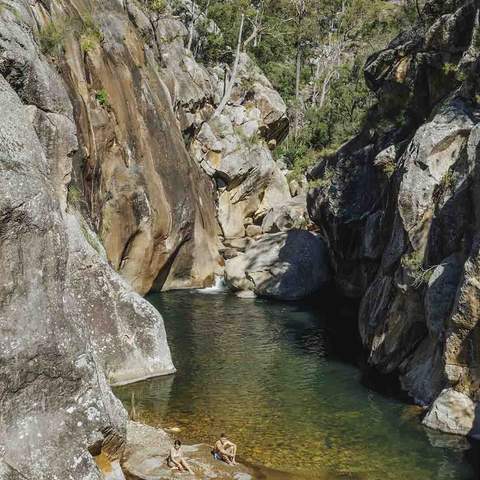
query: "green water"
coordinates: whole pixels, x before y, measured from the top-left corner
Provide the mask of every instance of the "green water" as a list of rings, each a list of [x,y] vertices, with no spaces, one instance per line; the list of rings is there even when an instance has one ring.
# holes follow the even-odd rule
[[[174,375],[120,388],[115,391],[129,408],[133,392],[137,417],[149,424],[180,428],[178,436],[187,441],[213,443],[217,435],[224,431],[239,445],[239,456],[246,460],[314,479],[425,480],[469,480],[474,478],[471,468],[465,460],[466,441],[428,431],[420,425],[416,408],[382,396],[361,385],[359,372],[355,367],[337,360],[331,352],[329,337],[318,314],[305,307],[259,300],[241,299],[225,294],[211,295],[189,292],[174,292],[153,296],[149,299],[163,314],[175,364],[179,372]]]

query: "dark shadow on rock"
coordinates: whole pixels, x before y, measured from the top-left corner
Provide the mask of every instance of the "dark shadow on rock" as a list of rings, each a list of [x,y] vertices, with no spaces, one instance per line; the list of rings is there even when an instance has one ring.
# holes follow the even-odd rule
[[[469,434],[468,440],[470,444],[470,449],[466,453],[466,458],[468,462],[472,467],[474,475],[471,480],[476,480],[480,479],[480,402],[477,402],[475,407],[474,420],[472,428]]]
[[[241,277],[245,277],[250,283],[258,296],[288,301],[302,300],[316,293],[326,286],[330,279],[330,268],[326,246],[323,240],[319,236],[305,230],[298,230],[294,229],[284,233],[265,235],[246,251],[240,260],[244,262],[236,273]]]

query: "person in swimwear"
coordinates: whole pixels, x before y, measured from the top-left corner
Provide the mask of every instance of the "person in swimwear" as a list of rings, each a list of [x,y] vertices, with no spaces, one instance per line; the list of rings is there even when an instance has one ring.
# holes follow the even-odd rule
[[[219,440],[215,444],[214,451],[214,455],[216,459],[222,460],[229,465],[236,465],[236,457],[237,447],[234,443],[227,439],[226,434],[222,433]]]
[[[180,440],[176,440],[173,447],[171,449],[168,457],[167,458],[167,464],[170,468],[175,469],[181,472],[187,471],[191,474],[194,473],[186,461],[183,457],[183,454]]]

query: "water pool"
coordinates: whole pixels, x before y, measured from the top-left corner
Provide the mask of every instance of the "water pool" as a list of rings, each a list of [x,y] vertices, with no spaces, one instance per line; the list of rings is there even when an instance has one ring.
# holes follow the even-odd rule
[[[260,300],[240,299],[228,294],[208,295],[197,292],[172,292],[150,296],[150,300],[163,315],[177,374],[115,389],[116,393],[130,410],[133,397],[137,417],[149,424],[180,429],[178,436],[186,441],[212,443],[223,430],[238,444],[240,458],[311,479],[426,480],[470,480],[475,477],[471,467],[465,459],[465,453],[469,446],[466,440],[429,431],[419,424],[417,408],[373,392],[361,384],[359,370],[350,364],[340,361],[332,350],[324,319],[318,316],[318,308]]]

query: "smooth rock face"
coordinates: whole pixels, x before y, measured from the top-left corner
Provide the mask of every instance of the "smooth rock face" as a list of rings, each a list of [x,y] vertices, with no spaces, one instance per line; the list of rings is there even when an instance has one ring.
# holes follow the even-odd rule
[[[324,286],[329,281],[329,268],[326,248],[322,240],[317,236],[309,232],[301,230],[292,230],[288,232],[264,236],[247,248],[245,252],[226,262],[225,269],[225,281],[233,290],[241,292],[252,292],[259,296],[268,297],[284,300],[298,300],[306,297],[314,293]]]
[[[478,13],[478,5],[468,1],[445,2],[430,0],[425,5],[422,25],[399,36],[384,50],[368,59],[365,69],[366,82],[380,100],[379,106],[370,115],[363,131],[331,157],[322,159],[311,173],[311,178],[320,180],[320,187],[310,190],[308,197],[309,214],[320,228],[331,252],[335,283],[345,295],[360,299],[359,327],[370,365],[383,373],[399,372],[402,385],[418,403],[430,405],[443,390],[477,403],[480,385],[478,312],[480,303],[479,276],[480,231],[478,224],[480,199],[478,195],[479,179],[480,111],[477,103],[479,54],[472,21]],[[462,409],[454,413],[452,402],[446,401],[437,405],[445,417],[452,408],[452,421],[430,422],[437,428],[457,433],[456,423],[462,424]],[[449,74],[444,66],[452,61],[459,74]],[[397,124],[398,115],[402,115],[402,125]],[[465,434],[467,429],[458,427]]]
[[[65,220],[70,251],[67,267],[68,274],[64,299],[65,310],[74,318],[83,316],[88,328],[88,342],[98,354],[108,382],[116,385],[135,382],[150,377],[172,373],[175,371],[171,359],[162,317],[154,307],[133,291],[127,282],[109,267],[108,263],[98,255],[94,248],[87,240],[95,237],[82,220],[67,214]]]
[[[49,179],[49,165],[23,104],[4,78],[0,75],[0,104],[2,108],[2,121],[0,125],[0,174],[3,187],[0,197],[1,223],[1,259],[0,263],[2,300],[0,312],[0,375],[2,379],[0,387],[0,464],[6,471],[20,472],[23,478],[54,479],[101,479],[87,448],[103,438],[102,430],[113,428],[119,436],[123,435],[125,412],[108,387],[101,365],[101,358],[90,343],[88,310],[82,309],[76,314],[70,311],[64,296],[80,293],[68,288],[70,248],[66,228],[53,183]]]
[[[74,157],[75,180],[85,194],[85,204],[100,235],[110,262],[129,282],[138,293],[144,294],[151,290],[206,286],[212,282],[219,259],[212,183],[187,153],[173,105],[176,95],[193,104],[203,99],[202,87],[208,88],[208,74],[196,66],[203,76],[197,74],[194,82],[188,75],[190,71],[181,35],[186,32],[179,20],[165,18],[157,23],[155,33],[148,17],[151,12],[141,10],[139,2],[127,2],[127,13],[116,0],[93,1],[89,7],[102,39],[86,51],[82,50],[75,32],[67,29],[63,43],[65,60],[62,64],[62,74],[73,104],[80,148]],[[29,9],[42,28],[49,20],[60,27],[66,16],[81,26],[82,1],[68,4],[38,2]],[[167,88],[172,76],[178,80],[171,93]],[[18,46],[12,42],[9,48],[19,50]]]

